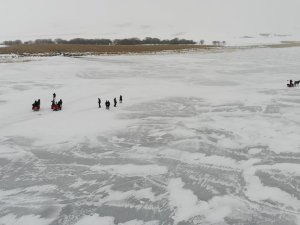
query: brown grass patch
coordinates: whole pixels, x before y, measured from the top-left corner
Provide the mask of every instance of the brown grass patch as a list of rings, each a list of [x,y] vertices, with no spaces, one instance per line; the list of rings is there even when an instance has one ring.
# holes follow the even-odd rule
[[[94,45],[90,45],[56,44],[43,44],[41,45],[33,44],[31,45],[17,45],[0,48],[0,54],[41,54],[72,53],[80,53],[103,54],[116,54],[139,53],[153,53],[167,51],[180,51],[196,49],[208,49],[213,48],[213,46],[195,45],[114,45],[110,46]]]

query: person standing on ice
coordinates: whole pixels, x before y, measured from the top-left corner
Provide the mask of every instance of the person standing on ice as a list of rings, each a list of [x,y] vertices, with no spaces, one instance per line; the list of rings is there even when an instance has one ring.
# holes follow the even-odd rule
[[[53,103],[55,104],[56,97],[56,93],[53,93]]]
[[[100,109],[101,107],[101,100],[102,99],[98,98],[98,103]]]
[[[123,97],[122,99],[122,95],[120,95],[119,100],[120,103],[122,103]]]
[[[34,107],[38,106],[38,101],[37,103],[36,99],[32,105],[32,107]]]
[[[109,110],[109,101],[107,99],[106,104],[106,109]]]
[[[114,99],[114,107],[118,106],[117,105],[117,101],[115,97]]]
[[[61,98],[58,103],[58,105],[61,109],[62,105],[63,102]]]

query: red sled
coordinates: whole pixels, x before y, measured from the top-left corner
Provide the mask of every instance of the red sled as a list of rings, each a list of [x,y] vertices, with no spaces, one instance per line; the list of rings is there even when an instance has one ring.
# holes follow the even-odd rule
[[[54,111],[58,111],[62,109],[60,106],[55,104],[56,105],[51,105],[51,109]]]
[[[40,109],[40,107],[38,106],[33,106],[32,109],[34,111],[39,111]]]

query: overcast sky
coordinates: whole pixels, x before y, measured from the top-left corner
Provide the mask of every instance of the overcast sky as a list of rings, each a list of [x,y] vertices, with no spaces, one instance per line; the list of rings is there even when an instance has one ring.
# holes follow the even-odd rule
[[[0,41],[7,39],[20,39],[25,40],[37,38],[52,38],[61,37],[65,38],[84,37],[102,37],[113,38],[138,36],[136,37],[155,36],[162,38],[183,37],[198,40],[202,38],[222,38],[245,35],[252,36],[262,33],[285,34],[300,34],[300,0],[0,0]]]

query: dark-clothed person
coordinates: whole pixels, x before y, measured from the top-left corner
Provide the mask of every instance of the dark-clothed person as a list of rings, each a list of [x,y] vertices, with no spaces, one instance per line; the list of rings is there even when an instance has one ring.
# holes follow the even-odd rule
[[[102,99],[98,98],[98,105],[100,109],[101,107],[101,100]]]

